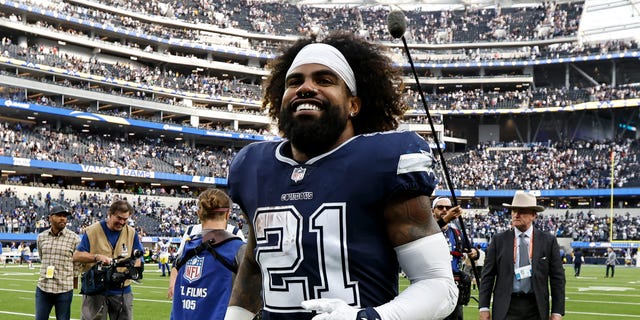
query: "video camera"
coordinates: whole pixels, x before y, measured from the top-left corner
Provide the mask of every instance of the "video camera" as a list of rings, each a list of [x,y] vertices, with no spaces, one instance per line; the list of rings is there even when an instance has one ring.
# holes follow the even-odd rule
[[[122,288],[126,280],[138,280],[143,278],[144,266],[136,267],[135,264],[136,260],[142,257],[143,253],[138,250],[134,250],[131,256],[120,260],[117,258],[112,260],[111,264],[105,265],[100,262],[96,263],[92,268],[82,274],[82,283],[81,294],[90,295],[97,295],[109,289],[117,289]],[[118,271],[118,268],[126,268],[123,270]]]
[[[137,280],[142,279],[143,275],[143,264],[139,267],[135,267],[135,261],[144,255],[140,250],[134,250],[131,256],[122,260],[114,259],[109,267],[115,270],[111,274],[111,282],[116,284],[120,284],[129,279],[133,280]],[[126,270],[119,272],[115,271],[119,267],[125,267]]]

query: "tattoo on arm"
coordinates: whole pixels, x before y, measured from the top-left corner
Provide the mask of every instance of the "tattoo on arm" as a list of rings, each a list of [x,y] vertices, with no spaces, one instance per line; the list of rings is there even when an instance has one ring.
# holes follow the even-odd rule
[[[388,226],[387,228],[388,236],[393,245],[397,246],[411,242],[420,238],[434,234],[441,231],[432,215],[430,207],[430,199],[426,196],[418,196],[411,198],[399,198],[389,204],[385,209],[385,217]]]

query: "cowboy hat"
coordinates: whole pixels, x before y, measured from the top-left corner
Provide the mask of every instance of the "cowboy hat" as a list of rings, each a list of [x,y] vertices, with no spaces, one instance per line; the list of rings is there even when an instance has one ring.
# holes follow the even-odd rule
[[[516,191],[511,204],[503,203],[502,205],[507,208],[516,208],[531,209],[537,212],[544,211],[544,207],[537,205],[536,197],[532,194],[524,191]]]

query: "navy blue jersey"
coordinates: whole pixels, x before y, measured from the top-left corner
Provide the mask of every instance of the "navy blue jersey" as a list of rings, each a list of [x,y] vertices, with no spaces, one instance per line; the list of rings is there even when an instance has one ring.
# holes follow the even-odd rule
[[[398,265],[395,253],[387,235],[383,211],[389,199],[395,195],[408,192],[414,195],[431,195],[435,186],[433,155],[427,143],[414,132],[388,132],[356,136],[335,149],[301,164],[284,154],[291,152],[287,141],[254,143],[241,150],[232,162],[229,178],[230,195],[252,221],[257,243],[255,255],[263,274],[263,319],[310,319],[313,314],[301,308],[300,303],[305,300],[319,298],[340,298],[355,307],[377,306],[389,301],[398,294]]]
[[[233,273],[228,269],[208,251],[206,250],[194,256],[181,266],[178,272],[174,288],[173,303],[170,320],[194,320],[198,319],[215,320],[223,320],[225,315],[232,289],[232,279]],[[217,253],[231,264],[235,261],[235,255],[244,242],[238,238],[224,243],[214,247]],[[202,236],[198,235],[191,240],[186,242],[181,257],[191,249],[198,247],[202,242]]]

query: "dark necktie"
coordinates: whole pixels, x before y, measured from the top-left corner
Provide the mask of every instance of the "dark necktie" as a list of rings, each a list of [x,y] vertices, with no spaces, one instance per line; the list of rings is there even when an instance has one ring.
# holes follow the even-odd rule
[[[529,253],[529,249],[528,245],[526,241],[527,236],[525,233],[521,233],[519,237],[520,237],[519,244],[519,267],[522,267],[530,265]],[[527,293],[531,291],[531,277],[520,280],[521,288],[523,292]]]

